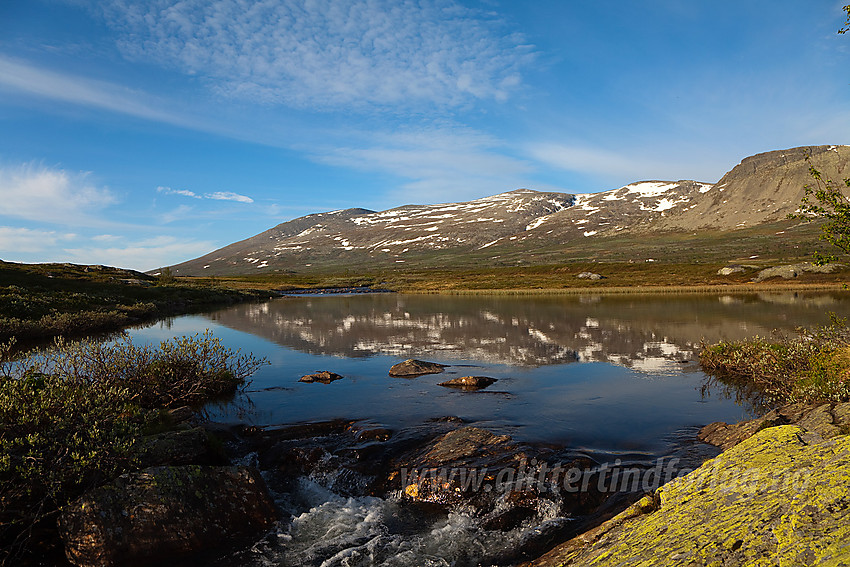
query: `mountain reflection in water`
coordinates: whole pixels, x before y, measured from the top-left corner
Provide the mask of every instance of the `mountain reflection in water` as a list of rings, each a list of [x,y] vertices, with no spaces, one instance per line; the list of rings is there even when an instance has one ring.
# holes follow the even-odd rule
[[[811,326],[826,323],[828,310],[846,317],[850,306],[844,294],[808,294],[790,292],[738,295],[506,296],[434,296],[379,294],[368,296],[282,298],[262,304],[240,305],[207,315],[222,325],[259,336],[305,353],[353,358],[385,355],[403,358],[438,354],[445,359],[473,359],[484,362],[529,367],[572,362],[607,362],[646,372],[664,372],[685,361],[695,360],[701,341],[736,340],[758,335],[769,336],[775,329],[791,333],[798,326]]]

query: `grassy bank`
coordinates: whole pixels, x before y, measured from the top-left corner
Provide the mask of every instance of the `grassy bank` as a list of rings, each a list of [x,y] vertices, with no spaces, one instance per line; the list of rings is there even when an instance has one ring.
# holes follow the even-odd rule
[[[110,345],[95,341],[73,342],[58,340],[53,348],[11,357],[9,343],[0,352],[0,564],[16,564],[27,557],[30,550],[38,556],[38,534],[54,530],[57,510],[87,490],[138,467],[140,442],[145,434],[168,426],[167,409],[189,404],[195,407],[209,400],[234,393],[264,361],[226,349],[209,333],[200,336],[176,338],[154,347],[135,345],[126,337]]]
[[[721,380],[744,381],[757,387],[764,392],[771,402],[779,404],[801,401],[808,402],[850,402],[850,331],[845,320],[834,319],[831,325],[812,330],[801,329],[794,336],[778,336],[768,339],[760,337],[734,342],[722,342],[704,347],[700,355],[700,364],[705,371]]]
[[[179,280],[205,286],[224,286],[234,289],[255,289],[278,290],[364,286],[408,293],[471,293],[475,292],[532,293],[538,292],[577,293],[593,292],[616,293],[659,291],[758,291],[776,289],[839,289],[847,276],[842,269],[830,274],[802,273],[796,278],[788,280],[774,278],[758,283],[751,282],[758,270],[777,264],[751,261],[741,273],[724,276],[716,274],[726,263],[614,262],[586,262],[516,267],[403,269],[367,271],[353,273],[321,271],[207,278],[181,278]],[[592,280],[576,277],[583,272],[599,273],[604,279]]]
[[[20,340],[63,335],[80,335],[93,332],[117,330],[125,326],[167,316],[215,306],[268,297],[268,294],[245,288],[237,289],[190,281],[166,281],[137,272],[101,266],[82,266],[70,264],[21,264],[0,262],[0,341],[14,337]]]

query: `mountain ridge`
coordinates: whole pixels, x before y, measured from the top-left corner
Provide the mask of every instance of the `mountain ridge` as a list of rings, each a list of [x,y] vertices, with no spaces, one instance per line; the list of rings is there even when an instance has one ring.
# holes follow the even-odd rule
[[[715,183],[686,180],[672,181],[648,180],[597,193],[540,192],[529,189],[518,189],[465,202],[401,206],[383,211],[355,208],[312,214],[287,221],[248,238],[171,268],[178,275],[225,275],[329,267],[342,263],[353,265],[391,266],[422,258],[487,251],[534,250],[599,237],[625,234],[644,235],[666,232],[732,231],[781,221],[798,208],[806,184],[812,183],[808,165],[815,165],[828,178],[839,180],[850,175],[850,146],[822,145],[771,151],[746,157]]]

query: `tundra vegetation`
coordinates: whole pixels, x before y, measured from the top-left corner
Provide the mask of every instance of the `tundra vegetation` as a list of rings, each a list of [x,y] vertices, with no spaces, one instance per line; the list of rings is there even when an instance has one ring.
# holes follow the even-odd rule
[[[208,282],[204,285],[151,276],[138,272],[102,266],[82,266],[70,264],[23,264],[0,262],[0,341],[14,337],[20,340],[47,338],[59,335],[67,336],[117,330],[126,326],[176,314],[254,299],[268,298],[268,294],[248,289],[228,289]]]
[[[57,339],[52,347],[32,350],[24,354],[13,354],[14,341],[7,342],[0,352],[0,547],[8,556],[0,555],[0,563],[14,563],[38,545],[40,534],[51,531],[60,508],[86,491],[138,466],[140,440],[147,434],[170,426],[168,409],[188,405],[197,407],[210,400],[236,392],[265,361],[224,347],[209,331],[203,335],[175,338],[155,346],[135,344],[124,336],[113,342],[90,340],[75,342]]]
[[[700,355],[700,362],[704,370],[722,380],[744,380],[756,386],[764,393],[767,402],[774,404],[823,401],[838,402],[850,401],[850,331],[845,320],[833,317],[831,324],[813,329],[799,329],[795,335],[779,335],[769,339],[760,337],[734,342],[722,342],[704,347]]]

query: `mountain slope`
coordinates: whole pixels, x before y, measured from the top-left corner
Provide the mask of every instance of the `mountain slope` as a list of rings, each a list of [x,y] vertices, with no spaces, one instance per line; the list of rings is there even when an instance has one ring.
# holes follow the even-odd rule
[[[439,251],[454,248],[473,248],[502,237],[524,231],[529,224],[537,219],[574,205],[575,196],[561,193],[544,193],[522,189],[468,202],[433,205],[410,205],[379,212],[362,209],[352,209],[306,216],[277,226],[260,234],[174,267],[175,272],[181,275],[203,275],[239,273],[271,266],[288,268],[294,265],[335,260],[343,256],[368,258],[376,257],[381,261],[396,261],[411,250]]]
[[[815,146],[768,152],[746,158],[714,184],[694,181],[641,181],[610,191],[588,194],[548,193],[522,189],[463,203],[405,206],[380,212],[354,209],[309,215],[279,225],[264,232],[173,268],[178,275],[232,274],[299,269],[312,266],[363,266],[390,266],[415,260],[426,265],[440,258],[449,262],[463,262],[463,255],[492,250],[494,259],[505,253],[550,249],[556,245],[613,235],[736,230],[778,222],[797,209],[806,184],[812,182],[806,157],[829,178],[839,180],[850,175],[850,146]]]

